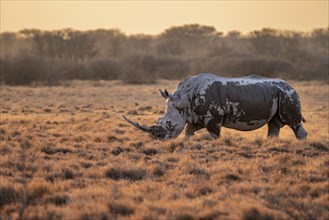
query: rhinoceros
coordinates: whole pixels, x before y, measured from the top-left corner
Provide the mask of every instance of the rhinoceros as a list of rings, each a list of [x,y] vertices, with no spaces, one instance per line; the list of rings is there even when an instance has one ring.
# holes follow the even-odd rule
[[[305,121],[301,113],[301,104],[296,90],[283,80],[277,79],[267,78],[255,75],[238,78],[226,78],[207,73],[187,78],[178,84],[176,91],[172,94],[165,90],[160,90],[160,94],[166,99],[166,109],[163,117],[161,117],[156,121],[156,125],[150,126],[141,125],[123,116],[130,124],[161,139],[176,138],[183,130],[186,124],[185,135],[190,136],[202,128],[206,128],[210,135],[215,138],[220,137],[221,127],[225,127],[242,131],[248,131],[257,129],[267,124],[268,126],[268,137],[277,137],[282,127],[287,124],[293,131],[297,139],[306,139],[307,133],[301,123]]]

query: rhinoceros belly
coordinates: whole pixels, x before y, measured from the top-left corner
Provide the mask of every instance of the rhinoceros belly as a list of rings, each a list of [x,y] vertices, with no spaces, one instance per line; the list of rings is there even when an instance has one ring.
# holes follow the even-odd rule
[[[265,125],[265,124],[269,121],[264,119],[260,120],[252,120],[249,122],[237,121],[239,120],[232,121],[224,117],[224,120],[222,126],[228,128],[230,128],[242,131],[248,131],[257,129]]]

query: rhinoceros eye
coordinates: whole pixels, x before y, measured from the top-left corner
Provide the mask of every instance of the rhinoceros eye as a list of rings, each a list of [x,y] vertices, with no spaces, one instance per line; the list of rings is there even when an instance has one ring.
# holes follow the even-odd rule
[[[177,107],[174,103],[173,105],[173,108],[177,110],[179,113],[179,114],[183,115],[185,111],[183,110],[185,109]]]

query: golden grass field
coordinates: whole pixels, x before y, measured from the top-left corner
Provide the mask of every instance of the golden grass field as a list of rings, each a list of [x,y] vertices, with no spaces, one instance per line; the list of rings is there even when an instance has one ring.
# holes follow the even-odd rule
[[[281,130],[280,139],[266,140],[267,126],[252,132],[240,132],[223,128],[220,139],[212,140],[205,130],[198,131],[196,136],[186,139],[183,134],[177,139],[164,141],[156,140],[128,124],[120,115],[125,114],[131,119],[150,126],[165,110],[165,100],[158,94],[158,88],[174,91],[178,81],[162,81],[149,85],[125,85],[118,81],[97,81],[93,82],[75,81],[66,85],[50,87],[15,87],[1,86],[0,163],[0,219],[175,219],[179,220],[198,219],[208,220],[217,219],[328,219],[329,215],[329,95],[328,84],[319,82],[290,82],[300,96],[302,104],[303,114],[307,122],[304,126],[309,133],[307,141],[297,141],[292,131],[286,127]]]

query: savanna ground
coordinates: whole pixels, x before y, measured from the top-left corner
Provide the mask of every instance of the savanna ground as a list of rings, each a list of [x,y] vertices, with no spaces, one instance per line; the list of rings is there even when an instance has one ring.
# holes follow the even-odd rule
[[[13,87],[1,86],[0,163],[0,203],[1,219],[175,219],[329,219],[329,139],[329,118],[328,85],[320,82],[290,82],[298,91],[302,102],[303,114],[307,121],[304,125],[309,134],[307,141],[296,141],[292,131],[286,127],[281,131],[280,139],[266,140],[267,127],[251,132],[239,132],[222,128],[222,137],[217,140],[211,139],[205,130],[199,131],[195,137],[185,139],[183,135],[174,140],[163,141],[157,140],[127,124],[122,118],[122,114],[141,123],[150,125],[163,113],[165,102],[158,93],[158,88],[167,88],[172,92],[179,81],[163,81],[149,85],[125,85],[118,81],[108,82],[104,81],[94,82],[75,81],[66,85],[51,87]]]

